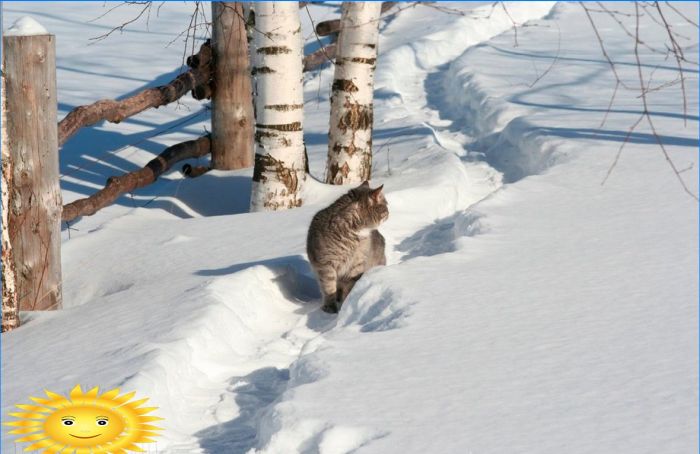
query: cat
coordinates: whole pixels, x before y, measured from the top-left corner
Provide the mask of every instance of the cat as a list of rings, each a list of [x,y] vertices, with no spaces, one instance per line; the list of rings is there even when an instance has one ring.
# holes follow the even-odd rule
[[[366,180],[363,184],[349,191],[328,207],[316,213],[311,222],[307,237],[307,252],[309,260],[319,281],[324,300],[322,308],[325,312],[336,313],[354,285],[364,272],[373,267],[386,264],[385,251],[385,239],[377,229],[380,224],[388,219],[389,212],[387,202],[382,191],[383,185],[371,190]]]

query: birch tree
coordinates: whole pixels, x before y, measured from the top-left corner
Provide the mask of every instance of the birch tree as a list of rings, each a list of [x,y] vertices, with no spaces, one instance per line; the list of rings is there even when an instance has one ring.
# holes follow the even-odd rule
[[[9,234],[8,213],[10,206],[10,200],[12,177],[12,168],[8,150],[5,93],[5,79],[3,74],[2,79],[2,88],[0,101],[2,142],[0,146],[1,150],[2,174],[1,189],[2,211],[1,263],[2,271],[2,333],[20,326],[18,301],[16,291],[16,272]]]
[[[280,2],[256,2],[254,39],[255,49],[255,65],[253,69],[255,84],[255,112],[256,116],[255,157],[251,199],[251,211],[286,209],[301,206],[300,190],[306,178],[303,133],[302,47],[302,41],[298,2]]]
[[[374,73],[376,65],[379,21],[381,10],[381,2],[352,2],[348,1],[343,3],[335,66],[334,81],[332,87],[328,154],[325,183],[334,184],[355,184],[371,178]]]

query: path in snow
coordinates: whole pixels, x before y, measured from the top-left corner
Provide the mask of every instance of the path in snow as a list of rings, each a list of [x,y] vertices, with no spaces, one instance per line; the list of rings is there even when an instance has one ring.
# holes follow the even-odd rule
[[[261,418],[269,419],[265,412],[285,391],[289,392],[291,372],[294,386],[318,380],[324,368],[314,364],[312,353],[323,348],[323,333],[336,326],[338,318],[322,313],[318,308],[320,295],[309,266],[305,259],[277,260],[240,271],[226,270],[235,274],[217,278],[213,286],[231,286],[230,292],[241,292],[232,281],[249,282],[254,274],[264,273],[274,286],[266,284],[250,287],[254,292],[270,292],[266,295],[251,295],[251,300],[275,300],[298,308],[300,315],[293,327],[285,326],[273,342],[260,348],[266,352],[255,361],[259,367],[244,375],[230,378],[218,401],[207,409],[222,423],[196,432],[197,444],[207,453],[244,453],[272,436],[270,423],[261,424]],[[462,181],[471,186],[469,195],[456,204],[453,213],[425,226],[425,220],[419,220],[419,228],[394,232],[389,225],[382,229],[389,239],[389,267],[420,256],[429,256],[452,251],[458,238],[480,234],[479,216],[468,208],[498,190],[502,185],[499,174],[513,172],[509,167],[484,162],[483,154],[467,153],[467,146],[475,141],[468,133],[475,118],[479,118],[479,107],[469,108],[453,105],[446,90],[454,75],[450,73],[450,62],[425,67],[415,66],[400,72],[387,70],[387,74],[402,74],[394,92],[379,79],[377,89],[386,99],[401,98],[404,116],[396,116],[397,123],[409,128],[429,129],[431,139],[438,147],[437,152],[461,167],[466,176]],[[390,330],[401,326],[409,311],[405,304],[396,304],[400,296],[391,290],[368,287],[361,281],[353,292],[353,298],[368,301],[360,312],[343,316],[342,324],[360,324],[362,332]],[[332,452],[349,452],[387,435],[380,431],[368,431],[364,429],[311,424],[299,428],[300,452],[318,452],[319,446],[324,446]],[[551,4],[532,11],[521,9],[517,13],[540,17],[549,10]],[[172,445],[172,452],[193,452],[194,445]],[[484,40],[509,27],[510,22],[503,22],[500,27],[480,38]],[[383,104],[380,97],[377,107],[381,117],[382,109],[393,110],[395,106]],[[405,64],[405,53],[411,46],[406,46],[395,52]],[[238,407],[238,413],[231,419],[231,407]],[[227,291],[218,292],[224,305]],[[390,206],[397,197],[389,193]],[[469,41],[464,50],[476,43]],[[470,99],[471,93],[459,98]],[[492,140],[498,137],[497,133],[490,136]],[[210,361],[221,361],[217,356]],[[391,63],[391,55],[386,58]]]
[[[313,214],[314,202],[327,204],[341,189],[310,185],[309,206],[292,212],[174,220],[155,211],[135,209],[120,217],[87,219],[77,226],[83,233],[63,246],[67,309],[28,324],[3,344],[3,356],[20,370],[31,371],[40,363],[43,373],[19,376],[11,370],[3,371],[3,397],[11,404],[48,385],[69,388],[79,380],[83,385],[118,386],[150,396],[166,416],[164,440],[167,452],[242,452],[264,445],[278,428],[268,411],[281,394],[298,385],[318,380],[325,370],[313,353],[324,349],[324,333],[338,324],[358,324],[362,332],[391,330],[403,325],[411,310],[395,289],[359,282],[340,318],[320,312],[318,290],[306,260],[301,255],[305,227]],[[487,22],[413,8],[401,12],[383,31],[382,53],[377,74],[376,137],[390,145],[378,151],[374,180],[388,183],[391,218],[382,229],[388,239],[390,264],[451,251],[457,238],[480,232],[478,214],[467,209],[502,186],[501,173],[477,155],[464,151],[474,138],[467,127],[476,122],[466,114],[482,113],[478,105],[472,110],[451,104],[441,89],[449,80],[450,63],[467,48],[511,28],[511,21],[497,10]],[[348,452],[385,435],[380,431],[303,422],[293,437],[300,437],[300,451],[317,452],[322,445],[332,452]],[[223,176],[213,174],[189,183],[178,193],[206,193],[205,182],[220,184],[250,180],[245,171]],[[519,23],[546,14],[549,4],[514,4],[509,11]],[[309,143],[312,160],[321,161],[325,153],[317,132]],[[255,232],[269,230],[272,224],[279,244],[261,244]],[[439,30],[423,18],[427,11],[449,22]],[[310,111],[308,120],[327,125],[327,114]],[[42,339],[64,339],[67,326],[73,341],[47,344]],[[241,183],[233,191],[245,198]],[[491,6],[473,10],[482,16]],[[73,88],[85,97],[77,79]],[[397,268],[390,266],[380,271],[391,274]],[[104,261],[112,261],[110,270],[104,270]],[[392,166],[384,172],[384,157]],[[416,33],[415,39],[407,39],[406,32]],[[100,257],[86,252],[99,249]],[[142,161],[151,157],[139,151]],[[171,213],[186,218],[190,213]]]

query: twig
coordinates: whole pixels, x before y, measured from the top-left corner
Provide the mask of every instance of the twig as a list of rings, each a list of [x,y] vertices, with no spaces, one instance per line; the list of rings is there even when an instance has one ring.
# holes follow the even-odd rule
[[[683,180],[679,172],[667,151],[660,137],[657,132],[649,111],[648,106],[642,71],[642,67],[638,49],[638,41],[635,42],[634,53],[638,72],[640,87],[642,94],[642,100],[644,108],[643,113],[664,157],[676,176],[684,191],[698,202],[698,196],[691,192]],[[636,28],[635,33],[638,38],[639,34],[639,15],[636,18]],[[639,5],[635,2],[635,11],[638,12]]]
[[[687,99],[685,85],[685,79],[681,62],[681,58],[683,58],[683,53],[681,48],[676,41],[671,30],[671,27],[666,20],[662,12],[658,1],[654,2],[664,24],[673,48],[672,52],[675,57],[680,76],[683,102],[684,125],[687,125]],[[637,28],[638,26],[638,17],[637,19]],[[636,6],[637,10],[638,6]]]
[[[509,19],[512,23],[513,24],[514,38],[514,47],[518,47],[518,34],[517,25],[518,25],[514,20],[507,9],[504,2],[503,1],[499,2],[499,3],[502,8]]]
[[[309,10],[308,5],[305,5],[304,7],[311,23],[318,45],[319,43],[321,53],[325,56],[326,60],[330,62],[333,66],[334,62],[333,59],[326,52],[326,50],[321,41],[312,17]],[[304,58],[304,67],[306,63],[306,58]]]
[[[113,28],[108,32],[102,35],[88,39],[95,42],[100,41],[106,38],[116,31],[118,30],[122,33],[126,26],[131,24],[135,22],[140,18],[141,18],[146,11],[149,11],[152,5],[152,2],[125,2],[128,4],[145,4],[141,11],[139,12],[137,16],[125,22],[118,26]],[[113,8],[113,9],[104,14],[106,14],[117,8]]]
[[[529,86],[531,89],[538,82],[548,74],[552,69],[559,59],[561,48],[561,31],[557,23],[558,34],[557,51],[555,56],[551,63],[544,72],[535,79]]]
[[[638,125],[644,118],[643,113],[632,126],[630,126],[626,135],[616,154],[614,159],[606,174],[606,175],[600,185],[604,185],[612,173],[618,162],[623,150],[625,146],[628,142],[631,135]]]
[[[678,14],[678,15],[689,23],[697,28],[699,24],[695,22],[683,14],[673,6],[670,2],[666,1],[664,3],[671,9]]]
[[[596,36],[603,55],[607,61],[614,75],[617,82],[625,88],[630,89],[620,78],[618,74],[614,63],[607,52],[604,45],[602,38],[594,21],[587,7],[583,2],[578,2],[584,10]]]

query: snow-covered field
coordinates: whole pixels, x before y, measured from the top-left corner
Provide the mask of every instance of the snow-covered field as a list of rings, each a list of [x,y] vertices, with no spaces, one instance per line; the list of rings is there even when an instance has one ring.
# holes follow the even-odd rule
[[[620,88],[601,128],[616,82],[585,14],[579,4],[517,2],[500,5],[455,2],[410,6],[382,22],[376,88],[373,183],[385,185],[391,216],[381,230],[388,240],[388,266],[370,271],[358,283],[337,317],[320,312],[319,290],[304,254],[306,229],[313,214],[346,189],[309,182],[301,209],[277,213],[247,213],[251,171],[214,172],[190,181],[176,173],[63,230],[64,311],[24,315],[24,326],[2,337],[2,416],[44,389],[66,394],[75,384],[132,390],[151,398],[166,430],[150,451],[173,453],[591,453],[696,453],[698,447],[698,204],[682,187],[644,121],[630,134],[616,167],[602,184],[621,145],[644,109],[638,91]],[[180,33],[188,26],[193,3],[165,3],[159,11],[98,42],[89,40],[134,16],[139,5],[123,6],[92,22],[115,4],[3,2],[3,29],[23,15],[31,15],[57,37],[59,116],[78,105],[131,93],[177,75],[184,54]],[[166,146],[200,135],[208,125],[208,111],[198,102],[184,97],[179,104],[146,112],[119,125],[103,124],[81,132],[61,149],[62,188],[65,202],[93,193],[110,175],[139,168]],[[692,194],[698,194],[698,67],[689,63],[684,70],[689,115],[685,121],[676,61],[648,49],[662,47],[667,35],[645,10],[640,22],[642,70],[645,80],[665,89],[648,93],[651,116],[666,149]],[[305,131],[313,176],[323,176],[332,67],[305,75]],[[607,15],[596,12],[595,19],[620,78],[631,88],[639,85],[633,40]],[[698,59],[698,29],[676,14],[666,18],[686,40],[680,43],[689,59]],[[616,17],[634,31],[634,5],[615,3]],[[311,5],[314,22],[338,16],[338,5]],[[318,47],[307,14],[303,12],[307,51]],[[674,5],[697,22],[698,2]],[[4,431],[1,451],[19,449]],[[517,46],[510,17],[519,24]]]

